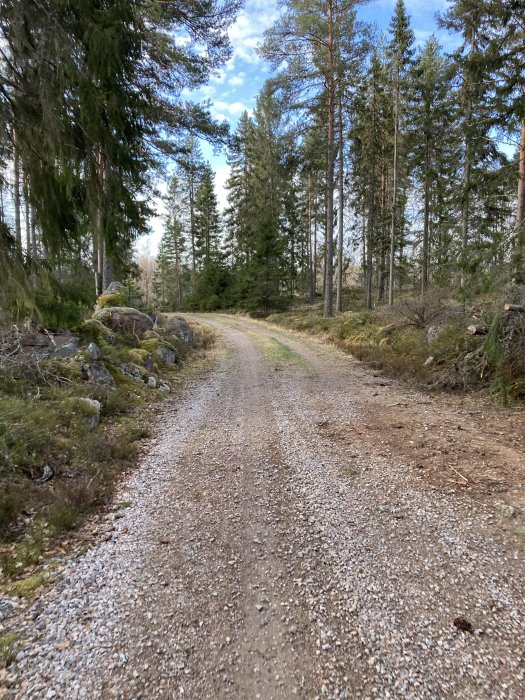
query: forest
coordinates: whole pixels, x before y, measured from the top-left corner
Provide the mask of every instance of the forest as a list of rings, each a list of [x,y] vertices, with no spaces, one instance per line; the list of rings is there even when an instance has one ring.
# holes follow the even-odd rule
[[[240,308],[261,315],[285,308],[297,298],[313,302],[322,296],[325,317],[348,307],[349,290],[361,288],[366,307],[393,303],[398,296],[439,287],[463,303],[523,279],[525,195],[524,185],[525,105],[522,82],[524,10],[518,1],[457,0],[437,21],[457,38],[457,50],[446,54],[433,35],[418,48],[403,0],[398,1],[386,34],[358,21],[359,0],[293,1],[282,3],[282,13],[259,47],[260,60],[269,62],[273,70],[258,97],[254,114],[243,113],[233,134],[211,118],[206,106],[186,101],[183,95],[205,83],[230,54],[227,31],[240,7],[237,2],[174,3],[118,2],[2,2],[0,188],[2,313],[18,319],[31,314],[50,325],[74,325],[113,279],[141,277],[133,245],[147,229],[158,178],[168,179],[167,214],[154,272],[142,273],[147,301],[164,309]],[[202,139],[226,149],[230,170],[226,211],[219,211],[213,171],[202,155]]]

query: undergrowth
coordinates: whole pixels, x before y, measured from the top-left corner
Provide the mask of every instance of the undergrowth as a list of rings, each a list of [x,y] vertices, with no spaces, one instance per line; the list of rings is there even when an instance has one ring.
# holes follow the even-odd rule
[[[440,294],[433,293],[427,297],[402,298],[392,307],[381,307],[375,310],[356,310],[337,314],[332,318],[323,318],[321,309],[303,309],[270,315],[267,321],[284,328],[316,336],[339,347],[375,368],[403,378],[410,378],[429,386],[451,390],[484,390],[503,401],[525,399],[525,313],[502,314],[502,301],[494,301],[474,310],[464,309]],[[483,324],[489,329],[487,335],[469,335],[466,327],[471,323]]]
[[[47,548],[57,539],[76,526],[83,518],[109,499],[120,476],[137,462],[140,441],[150,435],[150,404],[162,400],[163,394],[149,389],[143,381],[133,381],[120,372],[120,365],[142,359],[133,355],[134,349],[126,339],[112,337],[95,323],[88,322],[80,344],[83,348],[91,339],[96,341],[102,352],[102,360],[116,382],[114,390],[84,382],[82,374],[82,356],[61,360],[34,361],[30,358],[0,363],[0,545],[0,580],[18,579],[39,564]],[[191,352],[187,345],[170,336],[170,347],[177,346],[178,364],[166,366],[154,354],[154,373],[175,388],[182,381],[181,362]],[[196,325],[197,348],[208,348],[215,339],[215,333]],[[90,422],[93,410],[85,399],[95,399],[101,403],[101,422],[94,429]],[[29,596],[36,579],[21,586]],[[169,342],[159,337],[156,342]]]

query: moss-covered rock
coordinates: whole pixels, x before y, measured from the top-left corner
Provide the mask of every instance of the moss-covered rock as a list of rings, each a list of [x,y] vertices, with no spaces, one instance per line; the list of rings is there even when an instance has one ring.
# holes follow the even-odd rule
[[[94,313],[93,318],[98,321],[111,330],[125,337],[130,338],[142,337],[145,332],[153,328],[154,322],[150,317],[134,308],[121,306],[106,307]]]
[[[94,342],[100,345],[101,342],[105,341],[106,343],[113,344],[116,342],[116,337],[114,333],[99,320],[93,318],[85,321],[80,328],[79,331],[82,338],[85,342]]]
[[[124,306],[128,303],[128,299],[126,294],[122,292],[117,293],[103,294],[98,297],[97,301],[96,308],[100,310],[109,306],[119,307]]]
[[[151,354],[148,350],[141,348],[133,348],[128,351],[129,357],[132,362],[145,368],[146,369],[151,369],[153,365],[153,359]]]

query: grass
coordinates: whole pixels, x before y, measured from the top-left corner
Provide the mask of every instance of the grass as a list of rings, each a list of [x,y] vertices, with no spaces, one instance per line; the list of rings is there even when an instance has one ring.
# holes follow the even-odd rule
[[[149,391],[142,381],[135,382],[120,373],[120,362],[145,359],[141,351],[134,359],[128,340],[108,339],[108,334],[95,323],[88,322],[88,333],[83,337],[82,346],[94,338],[102,350],[102,360],[117,382],[116,390],[109,390],[89,384],[82,379],[82,359],[73,358],[66,361],[16,362],[0,370],[0,550],[0,584],[19,580],[21,595],[31,594],[33,585],[42,585],[35,577],[45,554],[57,541],[110,499],[121,476],[138,462],[140,442],[150,435],[151,403],[166,400],[162,393]],[[201,368],[205,359],[200,349],[212,346],[216,335],[206,329],[197,328],[196,336],[202,342],[191,356],[187,348],[178,354],[188,358],[188,363],[156,368],[154,372],[158,379],[169,383],[175,393],[186,377]],[[92,429],[87,419],[93,411],[86,399],[97,399],[102,405],[100,425]],[[38,483],[48,466],[52,469],[52,479]]]
[[[270,362],[274,364],[304,364],[303,358],[286,344],[273,337],[271,337],[255,332],[248,332],[256,344],[261,350],[265,358]]]
[[[427,328],[415,316],[422,310],[418,308],[413,321],[405,315],[409,312],[402,308],[402,313],[364,310],[341,313],[331,318],[323,318],[321,310],[302,310],[270,315],[267,321],[281,328],[309,335],[333,344],[375,368],[394,375],[417,380],[428,385],[442,385],[451,388],[464,387],[464,379],[458,375],[456,365],[460,358],[478,348],[483,341],[477,336],[466,335],[466,325],[463,319],[445,318],[439,326],[439,333],[430,341],[427,336]]]
[[[16,656],[16,651],[18,643],[18,637],[13,633],[10,632],[0,635],[0,669],[5,669],[13,662]]]
[[[36,574],[19,580],[14,583],[11,590],[16,595],[23,598],[28,598],[33,596],[38,589],[46,583],[47,579],[43,574]]]

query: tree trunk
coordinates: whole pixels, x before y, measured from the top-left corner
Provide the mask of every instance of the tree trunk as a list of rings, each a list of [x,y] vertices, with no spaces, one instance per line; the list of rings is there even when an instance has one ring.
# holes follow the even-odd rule
[[[14,202],[15,224],[15,237],[19,250],[22,250],[21,218],[21,207],[20,184],[20,161],[18,148],[16,131],[13,129],[12,133],[14,154],[13,169],[14,174],[13,189]]]
[[[97,296],[101,295],[103,291],[103,281],[104,259],[104,247],[102,241],[96,241],[96,256],[95,279],[95,291]]]
[[[309,297],[309,303],[313,304],[315,300],[315,274],[313,265],[312,236],[312,179],[311,172],[309,172],[308,179],[308,243],[307,247],[308,255],[308,273],[309,277],[308,281]]]
[[[520,155],[519,164],[519,177],[516,216],[516,236],[514,258],[514,271],[521,281],[523,273],[523,260],[525,249],[525,118],[521,125]]]
[[[26,255],[28,258],[32,256],[31,237],[31,226],[30,222],[31,216],[30,212],[29,195],[29,191],[27,177],[24,177],[23,185],[24,189],[25,220],[26,248]]]
[[[483,325],[476,325],[472,324],[474,325],[469,325],[467,328],[467,333],[470,335],[486,335],[488,332],[488,327]]]
[[[343,308],[343,263],[344,259],[343,252],[343,238],[344,228],[343,224],[344,196],[344,170],[343,147],[343,123],[342,96],[340,93],[339,98],[339,148],[338,197],[339,201],[338,218],[338,249],[337,253],[338,259],[338,264],[336,306],[337,311],[342,312]]]
[[[114,273],[112,257],[107,253],[107,247],[104,241],[104,261],[102,273],[102,284],[103,292],[114,280]]]
[[[525,305],[524,305],[505,303],[504,306],[504,311],[507,312],[517,312],[521,313],[525,312]]]
[[[38,251],[39,247],[38,244],[36,220],[36,216],[34,207],[30,204],[30,215],[31,237],[31,252],[33,259],[36,259],[38,255]]]
[[[326,260],[326,281],[324,311],[324,317],[333,317],[333,235],[334,213],[334,164],[335,106],[335,71],[333,26],[334,22],[333,13],[333,0],[328,0],[328,40],[327,44],[328,48],[327,105],[328,109],[327,120],[327,183],[327,215],[326,248],[325,254]]]
[[[397,192],[398,170],[398,142],[399,120],[399,68],[398,66],[394,102],[394,143],[393,166],[392,199],[390,242],[389,271],[388,298],[389,305],[393,305],[394,299],[394,278],[395,256],[396,221],[397,213]]]
[[[424,294],[428,288],[429,274],[429,232],[430,210],[430,165],[431,145],[429,136],[427,136],[426,141],[425,168],[424,201],[424,226],[423,231],[422,254],[421,294]]]
[[[313,261],[313,280],[314,298],[317,292],[317,285],[318,263],[318,238],[317,234],[318,222],[318,215],[317,205],[314,200],[315,207],[314,210],[314,238]]]

